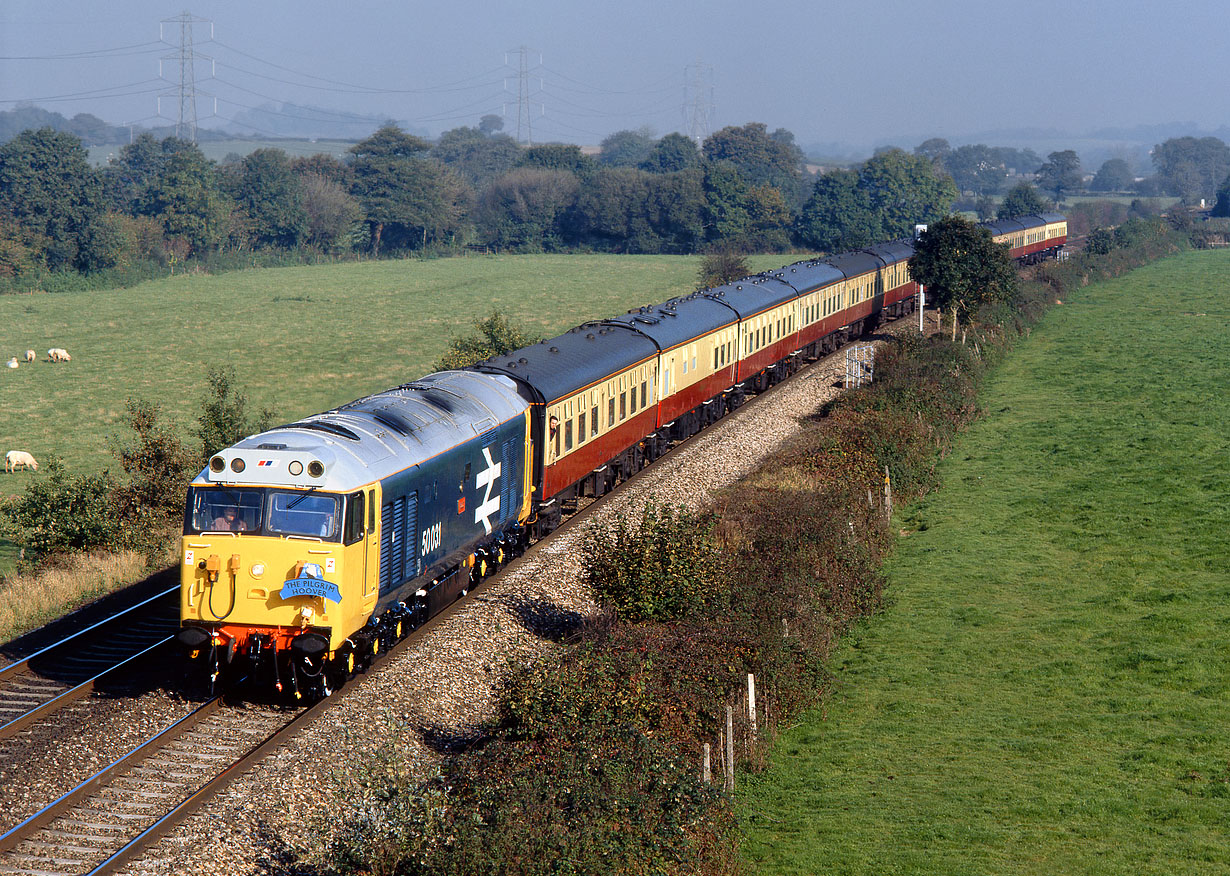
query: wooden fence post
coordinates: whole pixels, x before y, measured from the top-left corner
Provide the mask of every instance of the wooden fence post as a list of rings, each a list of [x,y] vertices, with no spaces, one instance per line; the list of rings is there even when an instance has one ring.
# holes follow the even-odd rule
[[[732,793],[734,789],[734,759],[733,736],[733,707],[728,705],[726,709],[726,764],[725,789],[728,793]]]
[[[705,785],[711,784],[711,755],[709,743],[703,743],[703,756],[702,779]]]
[[[748,672],[748,708],[752,741],[755,741],[758,733],[754,675]]]
[[[889,468],[886,465],[885,469],[884,486],[885,508],[886,523],[891,522],[892,510],[892,492]]]

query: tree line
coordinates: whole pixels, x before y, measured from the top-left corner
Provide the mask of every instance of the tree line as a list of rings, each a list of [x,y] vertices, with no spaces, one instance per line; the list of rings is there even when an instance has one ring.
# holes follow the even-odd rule
[[[1083,186],[1079,159],[1073,150],[1052,153],[1045,162],[1030,151],[980,145],[950,148],[944,139],[929,139],[913,150],[886,148],[858,166],[811,174],[791,132],[757,123],[725,127],[698,144],[676,132],[656,139],[648,130],[615,132],[604,140],[596,156],[567,143],[521,147],[491,115],[474,127],[453,128],[432,143],[389,124],[356,144],[341,158],[325,154],[294,158],[272,147],[213,162],[193,143],[141,133],[102,168],[89,164],[81,135],[47,126],[23,130],[0,146],[0,283],[12,288],[54,275],[157,274],[186,261],[267,257],[271,254],[345,256],[458,250],[469,245],[516,252],[584,251],[685,254],[731,250],[775,252],[798,248],[832,253],[911,234],[915,222],[936,222],[956,207],[974,207],[985,218],[1040,211],[1048,206],[1027,179],[1058,200]],[[1153,189],[1212,199],[1230,176],[1230,147],[1212,137],[1169,140],[1155,148]],[[1126,187],[1122,159],[1111,159],[1090,186]]]
[[[949,211],[956,192],[948,178],[927,161],[898,149],[877,155],[858,170],[837,172],[842,183],[819,190],[791,133],[754,123],[724,128],[698,144],[676,132],[655,140],[647,131],[617,131],[591,157],[575,145],[549,144],[523,147],[490,124],[453,129],[433,143],[386,125],[339,157],[322,154],[296,159],[273,147],[214,163],[194,143],[142,133],[103,167],[91,167],[80,137],[48,127],[24,130],[0,147],[0,280],[58,272],[95,273],[141,265],[169,266],[222,253],[300,252],[332,255],[405,253],[479,246],[518,252],[585,251],[686,254],[727,249],[783,251],[796,246],[838,246],[844,237],[832,224],[852,221],[847,212],[823,206],[829,188],[843,198],[851,188],[866,216],[857,221],[869,241],[909,234],[914,222],[937,219]]]

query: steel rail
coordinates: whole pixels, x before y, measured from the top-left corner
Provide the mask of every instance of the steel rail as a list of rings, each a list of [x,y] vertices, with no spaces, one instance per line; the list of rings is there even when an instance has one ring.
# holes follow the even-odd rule
[[[175,637],[169,636],[130,656],[70,689],[43,703],[20,716],[0,726],[0,740],[10,738],[35,721],[58,710],[68,704],[87,695],[93,691],[98,680],[120,669],[129,663],[172,641]]]
[[[57,649],[75,639],[110,623],[126,614],[179,591],[181,585],[177,585],[167,589],[89,626],[51,645],[47,646],[0,669],[0,681],[5,680],[26,668],[32,660]]]

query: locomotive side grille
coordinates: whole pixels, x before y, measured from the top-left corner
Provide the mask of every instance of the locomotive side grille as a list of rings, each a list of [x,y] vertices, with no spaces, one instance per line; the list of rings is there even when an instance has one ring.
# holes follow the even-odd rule
[[[417,491],[400,500],[404,508],[404,527],[402,540],[404,563],[403,581],[416,577],[420,571],[416,562],[417,558]]]

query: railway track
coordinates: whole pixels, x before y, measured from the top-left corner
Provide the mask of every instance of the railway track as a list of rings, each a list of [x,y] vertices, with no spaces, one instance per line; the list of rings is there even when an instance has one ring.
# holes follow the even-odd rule
[[[164,590],[10,664],[0,669],[0,741],[9,739],[36,722],[93,693],[128,667],[137,665],[143,657],[169,643],[178,626],[178,586]]]

